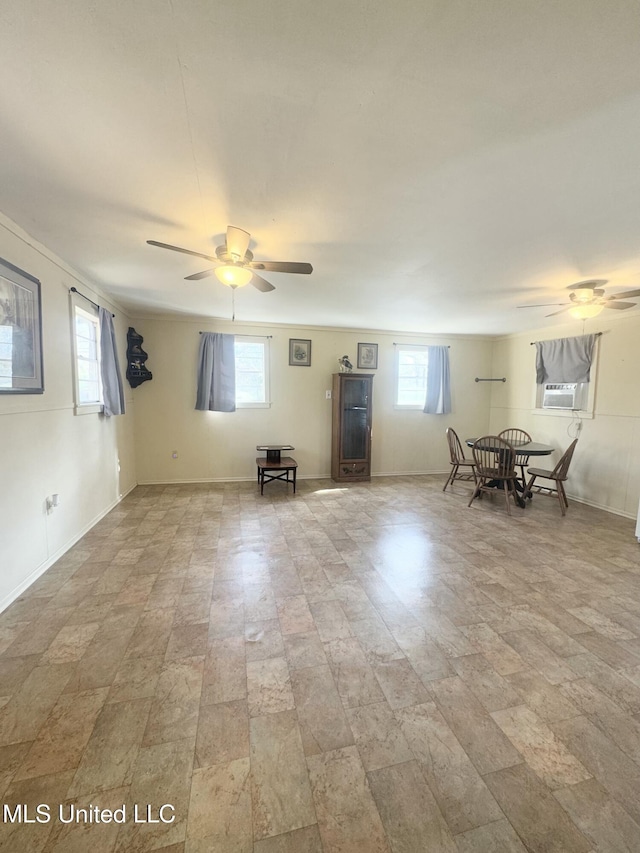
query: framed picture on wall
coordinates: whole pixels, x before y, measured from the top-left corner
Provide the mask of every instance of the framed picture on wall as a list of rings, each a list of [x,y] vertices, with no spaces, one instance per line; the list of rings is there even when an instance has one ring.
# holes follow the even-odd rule
[[[357,369],[377,369],[378,365],[378,344],[374,343],[357,343]]]
[[[0,394],[40,394],[44,392],[43,375],[41,304],[41,293],[40,282],[29,274],[0,258]]]
[[[311,340],[301,339],[289,339],[289,366],[311,366]]]

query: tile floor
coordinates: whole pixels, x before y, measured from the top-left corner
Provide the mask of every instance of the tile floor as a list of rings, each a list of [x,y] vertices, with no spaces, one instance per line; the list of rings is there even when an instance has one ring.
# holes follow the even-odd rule
[[[640,851],[640,552],[631,521],[573,503],[565,520],[553,500],[536,495],[532,505],[508,518],[502,500],[487,498],[468,509],[466,483],[442,494],[443,477],[404,477],[341,488],[330,481],[301,481],[295,498],[283,483],[270,484],[262,499],[253,483],[138,487],[0,617],[0,782],[2,801],[36,822],[0,823],[0,850],[12,853],[126,853],[151,849],[174,853],[383,853],[501,851]],[[66,822],[76,809],[123,809],[126,822]],[[37,804],[51,807],[49,823],[35,820]],[[174,822],[159,821],[159,807],[172,805]]]

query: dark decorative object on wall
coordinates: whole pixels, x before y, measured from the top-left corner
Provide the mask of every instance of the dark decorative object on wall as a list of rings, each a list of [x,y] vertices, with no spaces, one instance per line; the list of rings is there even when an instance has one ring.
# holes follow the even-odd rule
[[[152,379],[152,373],[146,368],[145,363],[148,356],[141,346],[143,338],[133,327],[129,327],[127,335],[127,365],[126,376],[129,383],[132,388],[137,387],[145,381]]]

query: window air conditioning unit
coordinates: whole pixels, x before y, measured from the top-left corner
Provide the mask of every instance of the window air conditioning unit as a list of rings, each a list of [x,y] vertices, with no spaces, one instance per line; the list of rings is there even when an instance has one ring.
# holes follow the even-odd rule
[[[542,408],[551,409],[559,409],[574,410],[580,407],[576,404],[577,388],[577,383],[566,383],[564,384],[547,384],[544,388]]]

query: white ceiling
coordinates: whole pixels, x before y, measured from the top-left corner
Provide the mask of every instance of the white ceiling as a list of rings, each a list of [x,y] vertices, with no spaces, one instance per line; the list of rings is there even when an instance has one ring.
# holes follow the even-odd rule
[[[61,0],[6,0],[0,7],[0,207],[6,215],[137,314],[165,311],[229,318],[231,293],[214,278],[185,283],[184,276],[206,268],[208,262],[147,246],[149,238],[210,254],[230,223],[250,231],[255,259],[307,261],[315,267],[311,276],[264,273],[277,289],[264,295],[250,286],[236,293],[236,319],[422,332],[499,333],[540,327],[550,309],[517,310],[519,304],[563,301],[563,287],[583,278],[609,278],[608,294],[640,285],[640,7],[636,0],[399,0]]]

